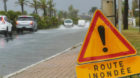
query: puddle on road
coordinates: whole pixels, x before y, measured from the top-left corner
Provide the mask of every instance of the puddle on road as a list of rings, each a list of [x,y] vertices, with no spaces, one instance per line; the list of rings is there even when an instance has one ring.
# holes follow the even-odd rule
[[[8,42],[13,40],[13,38],[1,38],[0,41],[0,48],[5,48],[5,47]]]
[[[81,27],[77,25],[75,25],[72,27],[65,27],[64,25],[60,25],[60,27],[56,29],[52,29],[44,30],[40,30],[34,33],[42,34],[51,33],[56,33],[57,31],[58,29],[58,31],[63,30],[69,30],[82,29],[88,28],[90,23],[88,22],[84,25],[86,26],[81,26]]]
[[[65,25],[61,25],[59,28],[55,29],[41,30],[40,30],[34,33],[37,33],[35,34],[30,34],[22,35],[24,34],[20,35],[14,35],[14,37],[10,38],[6,38],[0,35],[1,36],[0,41],[0,48],[5,48],[6,46],[9,47],[7,45],[8,43],[11,44],[8,42],[12,41],[14,42],[10,42],[15,44],[11,45],[11,46],[18,45],[24,43],[25,38],[26,40],[27,38],[26,43],[28,39],[29,42],[30,41],[33,40],[31,41],[36,41],[32,39],[34,38],[32,37],[36,37],[36,35],[41,34],[54,33],[60,32],[61,30],[66,33],[65,31],[70,32],[68,33],[72,32],[71,33],[78,31],[76,30],[84,29],[89,27],[89,22],[87,22],[85,26],[81,27],[77,25],[72,26],[74,27],[68,27],[70,28],[63,26]],[[13,40],[13,39],[16,39],[15,43]]]
[[[72,29],[81,29],[88,28],[90,23],[88,22],[84,25],[86,26],[81,26],[75,25],[72,27],[66,27],[63,25],[59,25],[61,26],[57,29],[59,30]]]
[[[4,39],[0,39],[0,48],[4,48],[5,46],[5,40]]]

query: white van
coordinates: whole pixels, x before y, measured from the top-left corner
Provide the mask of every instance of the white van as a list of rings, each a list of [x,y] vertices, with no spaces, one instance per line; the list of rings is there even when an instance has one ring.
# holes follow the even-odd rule
[[[85,26],[86,22],[85,20],[78,20],[78,26]]]

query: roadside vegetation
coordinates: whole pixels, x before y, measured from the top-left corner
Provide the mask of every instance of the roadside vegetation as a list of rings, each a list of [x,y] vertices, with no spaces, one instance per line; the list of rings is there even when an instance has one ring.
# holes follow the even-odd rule
[[[136,17],[136,26],[140,25],[139,24],[139,11],[137,11],[138,7],[139,9],[138,0],[133,0],[132,3],[132,12],[133,14],[132,15],[135,19]]]
[[[40,29],[43,29],[56,28],[60,26],[60,24],[63,24],[64,19],[72,19],[74,22],[74,24],[77,24],[78,18],[79,20],[78,14],[78,10],[73,7],[73,5],[70,5],[68,9],[68,11],[58,10],[56,10],[55,6],[55,2],[54,4],[53,0],[30,0],[32,1],[24,0],[17,0],[15,3],[15,4],[20,6],[21,7],[21,11],[17,11],[9,10],[6,8],[8,7],[6,3],[9,1],[7,0],[3,0],[4,8],[3,6],[4,10],[5,11],[0,11],[0,15],[6,15],[9,19],[13,25],[13,29],[15,29],[16,24],[16,20],[18,16],[23,15],[30,15],[35,17],[37,21],[38,25],[39,30]],[[34,9],[34,10],[31,14],[27,13],[26,9],[23,7],[28,6]],[[37,11],[40,10],[44,13],[42,15]]]
[[[124,35],[131,43],[136,49],[137,51],[137,55],[140,55],[140,33],[138,29],[139,28],[135,28],[129,27],[129,30],[123,30],[123,33]]]
[[[129,27],[129,30],[123,30],[122,34],[123,32],[123,34],[128,40],[135,48],[137,51],[137,55],[139,55],[140,57],[140,33],[138,29],[136,28]],[[132,76],[124,77],[122,78],[140,78],[139,75],[130,75]]]

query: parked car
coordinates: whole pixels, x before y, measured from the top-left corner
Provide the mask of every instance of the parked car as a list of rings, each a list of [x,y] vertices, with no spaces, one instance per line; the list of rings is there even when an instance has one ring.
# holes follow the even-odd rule
[[[70,19],[65,19],[64,22],[64,26],[68,27],[72,27],[73,25],[73,21]]]
[[[11,36],[12,34],[12,25],[8,19],[7,16],[0,16],[0,33],[6,35],[4,36],[9,36],[7,35]]]
[[[86,22],[85,20],[78,20],[78,26],[85,26]]]
[[[37,26],[37,22],[33,16],[19,16],[17,19],[16,24],[16,28],[18,33],[21,32],[23,32],[25,30],[32,31],[30,32],[37,31],[38,27]]]

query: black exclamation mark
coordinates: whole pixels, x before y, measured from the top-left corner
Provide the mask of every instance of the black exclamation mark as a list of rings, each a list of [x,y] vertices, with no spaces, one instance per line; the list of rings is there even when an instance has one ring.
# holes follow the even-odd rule
[[[103,45],[105,46],[106,42],[105,41],[105,30],[104,26],[99,26],[98,29],[99,34]],[[108,50],[108,48],[104,47],[103,50],[105,52],[109,51]]]

